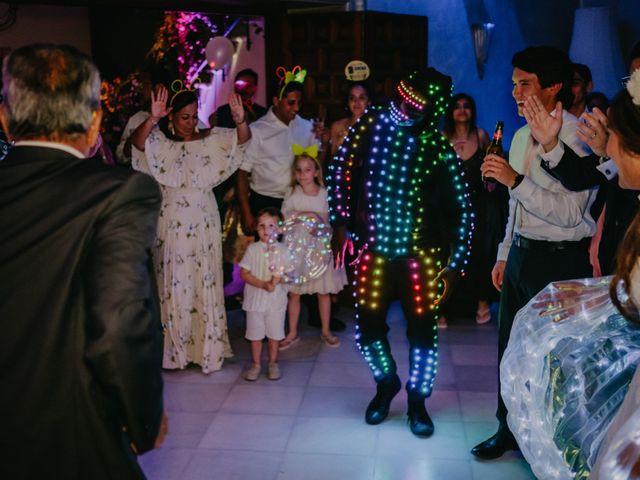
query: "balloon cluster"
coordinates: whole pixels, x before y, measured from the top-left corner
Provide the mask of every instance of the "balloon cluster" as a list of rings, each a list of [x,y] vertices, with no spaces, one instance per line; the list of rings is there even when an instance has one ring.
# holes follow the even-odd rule
[[[267,252],[269,269],[273,275],[280,276],[283,283],[303,284],[322,275],[330,264],[332,259],[331,244],[332,228],[314,215],[297,215],[287,220],[282,226],[282,243],[286,248],[279,248],[276,234],[269,237]]]

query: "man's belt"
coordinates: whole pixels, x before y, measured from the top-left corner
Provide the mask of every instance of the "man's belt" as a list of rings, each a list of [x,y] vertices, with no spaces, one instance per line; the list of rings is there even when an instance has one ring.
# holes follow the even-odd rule
[[[592,238],[588,237],[575,241],[557,241],[535,240],[524,237],[519,234],[514,234],[512,244],[520,248],[534,250],[551,252],[563,250],[583,248],[588,247]]]

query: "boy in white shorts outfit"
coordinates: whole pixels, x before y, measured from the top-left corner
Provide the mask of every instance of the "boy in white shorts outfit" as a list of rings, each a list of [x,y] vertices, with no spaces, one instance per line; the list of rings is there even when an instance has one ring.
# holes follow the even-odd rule
[[[287,251],[285,246],[278,242],[269,241],[279,230],[279,224],[284,218],[277,208],[269,207],[260,211],[256,218],[256,228],[260,241],[250,244],[239,264],[241,271],[241,277],[245,282],[243,308],[246,313],[246,337],[251,343],[252,365],[242,375],[248,381],[256,381],[261,371],[262,342],[266,335],[268,342],[268,366],[267,379],[278,380],[281,376],[277,362],[280,341],[285,338],[285,315],[287,304],[287,291],[279,276],[274,275],[274,266],[269,264],[277,258],[285,258]]]

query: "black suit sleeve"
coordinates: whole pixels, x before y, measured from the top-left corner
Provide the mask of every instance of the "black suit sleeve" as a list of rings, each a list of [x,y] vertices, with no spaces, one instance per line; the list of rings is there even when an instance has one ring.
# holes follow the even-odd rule
[[[597,169],[600,157],[594,154],[584,157],[579,156],[568,146],[564,144],[564,153],[560,161],[554,168],[549,168],[544,160],[541,162],[542,168],[563,184],[566,189],[573,191],[580,191],[592,188],[596,186],[602,185],[607,182],[607,177]]]
[[[91,245],[86,278],[89,312],[86,328],[86,342],[85,357],[99,386],[112,404],[116,406],[116,415],[139,453],[152,449],[157,435],[163,410],[161,366],[162,358],[162,333],[152,278],[149,269],[149,251],[154,238],[161,197],[156,183],[147,175],[135,174],[127,178],[98,220]]]

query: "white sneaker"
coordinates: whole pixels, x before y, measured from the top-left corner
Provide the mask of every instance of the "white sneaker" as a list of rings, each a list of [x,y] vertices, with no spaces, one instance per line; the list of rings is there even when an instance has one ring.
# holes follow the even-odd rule
[[[243,374],[243,378],[248,381],[256,381],[258,378],[260,374],[261,370],[261,366],[259,365],[252,365],[251,367],[246,370]]]
[[[268,365],[267,378],[270,380],[277,380],[281,378],[281,373],[279,367],[277,363],[271,363]]]

